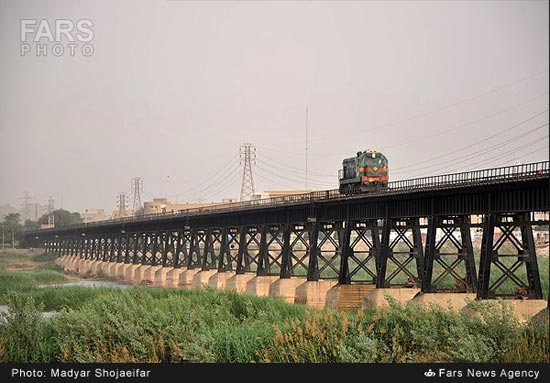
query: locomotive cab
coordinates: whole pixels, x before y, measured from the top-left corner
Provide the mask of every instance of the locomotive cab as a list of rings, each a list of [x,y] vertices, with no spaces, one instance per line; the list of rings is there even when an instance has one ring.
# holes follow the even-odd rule
[[[387,186],[388,178],[388,160],[383,154],[376,150],[372,149],[368,149],[364,151],[359,151],[355,157],[344,159],[342,164],[342,168],[339,172],[339,189],[341,194],[350,194],[363,193],[379,189]]]

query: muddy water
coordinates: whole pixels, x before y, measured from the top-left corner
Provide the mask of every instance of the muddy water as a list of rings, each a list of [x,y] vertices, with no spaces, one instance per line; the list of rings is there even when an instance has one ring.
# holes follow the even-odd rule
[[[52,287],[69,287],[73,286],[92,287],[90,288],[97,287],[107,287],[122,288],[126,288],[132,286],[131,284],[122,283],[120,282],[101,280],[79,280],[60,284],[54,284],[42,285],[38,286],[39,288]]]

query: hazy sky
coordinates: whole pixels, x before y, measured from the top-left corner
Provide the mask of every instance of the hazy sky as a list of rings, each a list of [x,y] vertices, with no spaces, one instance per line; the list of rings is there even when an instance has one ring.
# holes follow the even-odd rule
[[[366,148],[377,148],[389,158],[391,180],[548,159],[549,6],[547,1],[402,1],[388,2],[362,1],[92,1],[0,0],[0,202],[20,206],[22,193],[28,190],[35,201],[45,204],[51,194],[57,205],[72,210],[115,207],[117,192],[129,191],[131,177],[143,177],[146,198],[168,196],[174,201],[210,201],[239,196],[241,173],[237,155],[240,144],[251,141],[257,148],[257,162],[254,171],[256,190],[305,189],[305,109],[308,105],[308,174],[310,188],[335,188],[342,159]],[[91,20],[93,55],[85,58],[77,47],[75,55],[38,57],[31,32],[31,51],[21,56],[21,19],[47,20],[54,28],[56,19]],[[56,43],[43,40],[49,50]]]

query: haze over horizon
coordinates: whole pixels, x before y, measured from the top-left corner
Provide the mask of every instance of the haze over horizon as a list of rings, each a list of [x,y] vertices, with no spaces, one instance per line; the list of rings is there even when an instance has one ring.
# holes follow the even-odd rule
[[[28,190],[35,201],[45,205],[51,194],[57,206],[78,212],[90,207],[114,210],[118,192],[129,192],[131,178],[138,176],[144,180],[144,200],[165,196],[175,202],[211,201],[239,196],[242,170],[238,157],[239,146],[248,141],[258,148],[254,173],[256,190],[305,189],[306,106],[308,110],[308,188],[320,189],[336,188],[341,160],[369,147],[382,151],[390,161],[390,180],[549,160],[548,122],[549,116],[549,3],[541,1],[418,2],[246,1],[93,1],[78,3],[72,1],[0,0],[0,151],[1,175],[0,204],[20,206],[22,193]],[[92,56],[37,57],[35,50],[21,56],[21,23],[25,19],[48,20],[53,26],[56,19],[93,21]]]

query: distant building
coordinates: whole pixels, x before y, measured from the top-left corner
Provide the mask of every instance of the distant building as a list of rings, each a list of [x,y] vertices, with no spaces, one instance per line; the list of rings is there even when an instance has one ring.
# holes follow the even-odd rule
[[[151,201],[144,201],[144,214],[151,214],[166,213],[175,212],[181,210],[191,209],[212,206],[221,204],[226,203],[235,202],[235,199],[223,199],[222,202],[200,203],[174,203],[170,202],[167,198],[155,198]]]
[[[253,199],[257,200],[258,199],[265,199],[285,196],[292,195],[303,194],[308,193],[314,191],[312,190],[272,190],[268,191],[258,192],[253,195]]]
[[[105,220],[108,218],[106,213],[105,213],[104,209],[92,208],[90,209],[85,209],[85,211],[81,212],[80,213],[80,217],[81,216],[84,223],[88,223],[93,222]]]

